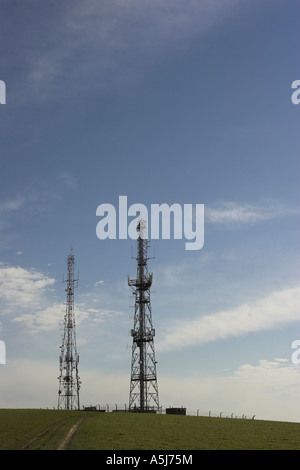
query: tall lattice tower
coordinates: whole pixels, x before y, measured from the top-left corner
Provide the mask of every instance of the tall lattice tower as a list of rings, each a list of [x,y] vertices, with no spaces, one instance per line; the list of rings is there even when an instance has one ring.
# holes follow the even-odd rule
[[[148,252],[149,242],[146,237],[146,221],[140,220],[137,226],[138,235],[137,244],[137,279],[131,279],[128,277],[128,284],[132,289],[135,297],[134,326],[131,331],[131,335],[133,339],[132,350],[131,375],[129,403],[129,410],[139,412],[156,412],[159,408],[159,401],[157,379],[154,343],[155,330],[152,323],[152,316],[150,298],[150,290],[152,283],[153,274],[148,272],[147,261],[150,259],[147,254]]]
[[[77,352],[76,341],[75,321],[74,298],[74,288],[78,286],[78,276],[75,280],[74,273],[75,256],[74,258],[73,247],[67,259],[67,278],[62,281],[67,283],[67,287],[65,290],[67,294],[66,309],[64,319],[64,330],[63,337],[59,359],[60,371],[59,380],[58,403],[58,409],[73,410],[80,409],[79,395],[80,383],[80,379],[78,375],[78,370],[79,356]]]

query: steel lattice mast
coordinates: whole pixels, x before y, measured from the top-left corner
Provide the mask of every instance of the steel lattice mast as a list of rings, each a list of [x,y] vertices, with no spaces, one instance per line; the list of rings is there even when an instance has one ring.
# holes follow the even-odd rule
[[[59,380],[58,403],[58,409],[73,410],[80,409],[79,395],[80,383],[81,383],[78,374],[78,370],[79,356],[77,352],[76,341],[75,321],[74,298],[74,294],[75,282],[77,287],[79,280],[74,278],[74,269],[75,259],[73,251],[71,247],[71,251],[67,259],[67,279],[62,281],[67,283],[67,287],[65,290],[67,294],[66,309],[64,320],[64,329],[62,345],[60,347],[61,350],[59,358],[60,371]]]
[[[134,326],[131,331],[131,335],[133,339],[132,350],[131,375],[129,403],[129,410],[140,412],[147,412],[159,410],[159,402],[154,344],[155,329],[153,328],[150,298],[150,290],[152,283],[153,274],[148,272],[147,262],[149,258],[147,255],[149,242],[146,238],[146,222],[141,220],[138,224],[137,229],[140,232],[137,240],[137,279],[131,279],[128,276],[128,285],[132,288],[135,299]]]

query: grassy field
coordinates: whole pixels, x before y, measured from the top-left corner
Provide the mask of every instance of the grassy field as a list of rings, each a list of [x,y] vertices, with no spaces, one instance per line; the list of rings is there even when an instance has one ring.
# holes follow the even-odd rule
[[[18,449],[23,450],[27,449],[54,450],[58,449],[93,450],[217,450],[259,449],[264,450],[300,450],[300,423],[292,423],[254,420],[242,420],[227,418],[214,418],[183,416],[121,413],[106,413],[74,411],[40,410],[0,410],[0,450]]]

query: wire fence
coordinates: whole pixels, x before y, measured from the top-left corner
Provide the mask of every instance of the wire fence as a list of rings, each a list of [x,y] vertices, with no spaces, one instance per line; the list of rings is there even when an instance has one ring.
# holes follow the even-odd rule
[[[172,414],[205,417],[218,418],[241,419],[255,419],[255,414],[251,413],[241,413],[221,411],[205,411],[198,409],[192,409],[181,407],[174,408],[172,407],[167,408],[161,407],[156,411],[156,414]],[[83,410],[88,411],[111,412],[130,412],[128,405],[125,403],[123,404],[101,404],[85,406],[84,405]]]

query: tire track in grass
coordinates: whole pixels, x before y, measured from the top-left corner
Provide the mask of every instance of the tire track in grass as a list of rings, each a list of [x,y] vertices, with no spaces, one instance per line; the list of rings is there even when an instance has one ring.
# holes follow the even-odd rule
[[[25,450],[48,433],[64,424],[69,418],[67,418],[53,424],[29,440],[29,441],[19,448],[19,450]]]
[[[66,450],[73,436],[77,430],[79,426],[85,418],[81,418],[78,422],[74,424],[65,437],[57,449],[58,450]]]

